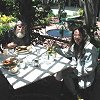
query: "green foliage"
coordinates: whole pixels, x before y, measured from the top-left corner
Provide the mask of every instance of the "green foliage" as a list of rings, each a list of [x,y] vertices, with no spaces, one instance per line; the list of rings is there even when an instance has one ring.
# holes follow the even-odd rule
[[[83,16],[84,12],[85,11],[81,8],[79,9],[77,9],[79,10],[75,12],[74,11],[73,16],[79,16],[77,15]]]
[[[79,15],[82,16],[83,16],[84,12],[84,11],[81,7],[78,11]]]
[[[48,14],[48,17],[55,17],[55,15],[51,9]]]
[[[17,19],[14,17],[10,15],[11,16],[1,15],[0,16],[0,37],[2,37],[6,31],[7,31],[14,27],[16,23],[15,22]]]
[[[37,25],[48,25],[49,24],[49,20],[50,16],[52,16],[53,13],[51,13],[52,11],[50,9],[49,5],[43,5],[41,1],[39,0],[33,0],[32,6],[34,11],[34,15],[32,19],[34,21],[32,23],[35,27],[35,25],[39,26]]]
[[[46,22],[47,23],[46,17],[47,17],[50,10],[50,9],[49,5],[43,5],[41,1],[39,0],[32,0],[32,12],[31,10],[32,14],[30,17],[31,19],[32,17],[32,22],[31,23],[32,25],[36,25],[42,23],[44,24]],[[2,0],[4,8],[4,10],[0,13],[3,14],[4,14],[8,16],[11,15],[18,18],[18,19],[21,18],[20,8],[19,5],[20,5],[18,0]],[[23,4],[25,1],[23,0]]]
[[[17,12],[19,12],[19,8],[17,2],[16,4],[16,0],[2,0],[3,3],[5,7],[4,6],[5,11],[1,13],[3,14],[16,16],[20,13]]]

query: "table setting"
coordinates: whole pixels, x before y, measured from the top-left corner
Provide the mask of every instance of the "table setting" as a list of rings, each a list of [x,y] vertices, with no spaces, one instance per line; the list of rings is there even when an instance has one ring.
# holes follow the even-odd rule
[[[17,48],[14,52],[7,55],[1,54],[0,59],[0,69],[4,75],[7,79],[9,83],[13,86],[14,89],[20,88],[29,84],[35,82],[48,76],[52,75],[57,72],[63,69],[67,65],[66,62],[70,62],[69,60],[56,53],[54,53],[53,48],[52,48],[51,52],[49,47],[49,51],[48,48],[43,46],[44,45],[32,45],[28,47],[24,46],[21,49],[24,50],[22,53],[22,51],[20,52],[20,47],[17,47]],[[25,53],[23,52],[25,51]]]

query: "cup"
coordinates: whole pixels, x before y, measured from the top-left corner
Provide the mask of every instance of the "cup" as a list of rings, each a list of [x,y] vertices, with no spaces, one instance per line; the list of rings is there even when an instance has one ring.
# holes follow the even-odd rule
[[[24,60],[25,64],[25,68],[28,68],[28,66],[32,66],[32,59],[29,59],[27,56]]]
[[[22,69],[26,68],[25,62],[19,62],[17,66]]]

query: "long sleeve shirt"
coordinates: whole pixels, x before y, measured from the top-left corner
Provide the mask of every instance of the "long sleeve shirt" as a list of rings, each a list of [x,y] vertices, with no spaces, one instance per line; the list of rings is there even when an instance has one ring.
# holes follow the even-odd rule
[[[82,58],[78,58],[77,60],[75,59],[74,50],[74,44],[71,46],[70,50],[66,50],[57,48],[56,51],[60,54],[65,57],[72,57],[71,64],[70,62],[71,67],[75,67],[77,69],[78,73],[77,75],[79,78],[78,77],[79,81],[78,83],[80,87],[80,88],[84,88],[89,87],[92,83],[94,79],[95,75],[95,69],[97,65],[98,53],[97,49],[94,45],[89,42],[87,42],[84,47],[84,53],[85,53],[83,57]]]

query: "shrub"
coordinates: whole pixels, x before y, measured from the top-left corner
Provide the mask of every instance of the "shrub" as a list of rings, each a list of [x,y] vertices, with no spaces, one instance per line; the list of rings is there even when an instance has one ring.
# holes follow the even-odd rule
[[[0,16],[0,36],[1,36],[7,31],[14,27],[16,23],[15,23],[17,19],[14,17],[10,15],[11,16],[1,15]]]

